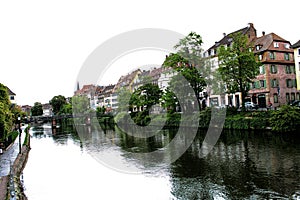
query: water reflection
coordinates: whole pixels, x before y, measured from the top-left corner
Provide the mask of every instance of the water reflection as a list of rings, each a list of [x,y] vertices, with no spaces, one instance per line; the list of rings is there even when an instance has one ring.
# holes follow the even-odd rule
[[[295,192],[300,190],[299,176],[300,166],[300,155],[299,140],[296,139],[290,142],[290,148],[286,148],[286,139],[294,136],[273,135],[258,133],[224,131],[219,141],[211,153],[206,158],[200,158],[201,132],[189,150],[178,160],[172,166],[172,191],[176,197],[186,199],[203,197],[210,198],[237,199],[259,199],[263,198],[267,199],[276,198],[289,198]]]
[[[50,168],[43,166],[44,170],[50,170],[54,175],[65,176],[64,183],[76,188],[72,182],[74,177],[81,181],[90,181],[102,185],[103,189],[112,192],[105,184],[123,191],[119,199],[218,199],[287,199],[300,192],[300,137],[294,134],[276,134],[241,131],[224,131],[212,151],[204,159],[205,144],[202,143],[206,133],[205,131],[199,131],[190,148],[175,162],[167,166],[149,164],[132,157],[130,153],[138,153],[151,152],[163,148],[176,136],[176,130],[163,130],[151,138],[136,138],[117,130],[98,130],[92,126],[80,126],[77,133],[72,124],[64,124],[54,130],[51,126],[35,127],[30,130],[34,137],[32,142],[33,148],[24,174],[25,186],[30,189],[30,194],[34,194],[33,189],[28,182],[32,177],[26,176],[26,169],[29,170],[39,163],[42,157],[51,160]],[[126,175],[93,163],[87,155],[103,156],[106,165],[115,164],[142,172],[142,175]],[[88,196],[95,199],[117,199],[103,192],[99,193],[91,192]],[[151,192],[140,194],[135,190],[144,191],[144,188]],[[42,183],[51,189],[51,182],[47,186],[47,180]],[[51,148],[51,153],[39,148]],[[51,195],[54,199],[63,199],[59,196]],[[180,142],[185,142],[186,138],[182,137]],[[70,175],[68,170],[76,169]],[[159,194],[152,198],[151,194]],[[88,173],[85,177],[81,172]],[[39,155],[43,150],[45,155]],[[66,190],[72,193],[75,190]],[[68,171],[55,171],[64,169]],[[88,185],[82,187],[95,187]],[[52,167],[57,165],[64,167]],[[134,190],[136,195],[131,194]],[[66,162],[66,158],[71,159]],[[164,153],[169,156],[168,152]]]

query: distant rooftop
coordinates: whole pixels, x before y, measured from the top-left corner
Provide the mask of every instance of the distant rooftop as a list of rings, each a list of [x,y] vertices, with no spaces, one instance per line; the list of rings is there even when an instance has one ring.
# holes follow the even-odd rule
[[[17,95],[13,92],[6,86],[7,90],[10,96],[11,95]]]

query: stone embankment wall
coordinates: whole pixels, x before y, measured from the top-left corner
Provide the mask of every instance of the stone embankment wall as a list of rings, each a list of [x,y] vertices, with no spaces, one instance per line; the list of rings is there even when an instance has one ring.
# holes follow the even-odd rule
[[[27,162],[30,149],[30,140],[28,136],[28,140],[27,144],[24,144],[20,153],[15,160],[11,169],[10,175],[2,177],[0,177],[0,200],[9,200],[12,194],[18,198],[16,199],[23,200],[27,200],[27,198],[24,193],[23,186],[20,179],[20,175],[25,167]]]

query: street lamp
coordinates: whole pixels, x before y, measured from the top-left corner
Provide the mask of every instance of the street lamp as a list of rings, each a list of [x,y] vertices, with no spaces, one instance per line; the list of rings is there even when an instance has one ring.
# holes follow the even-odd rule
[[[19,134],[19,154],[21,154],[21,135],[22,131],[21,126],[21,117],[18,117],[17,122],[18,122]]]

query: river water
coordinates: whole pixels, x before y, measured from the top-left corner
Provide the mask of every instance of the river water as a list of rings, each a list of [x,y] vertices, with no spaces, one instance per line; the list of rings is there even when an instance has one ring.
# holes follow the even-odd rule
[[[201,156],[201,147],[205,131],[199,131],[191,146],[180,158],[170,165],[148,165],[126,156],[129,151],[140,152],[151,151],[161,148],[175,136],[177,130],[165,130],[150,139],[137,139],[122,133],[113,130],[101,131],[83,127],[87,134],[97,135],[97,142],[99,148],[84,142],[72,125],[66,125],[53,131],[48,123],[41,126],[32,127],[30,131],[32,148],[29,155],[29,159],[23,173],[25,193],[29,200],[94,199],[152,199],[243,199],[287,199],[300,197],[300,137],[295,134],[272,134],[263,132],[231,131],[224,131],[212,151],[205,157]],[[107,157],[114,163],[137,169],[135,174],[123,172],[113,169],[109,163],[102,163],[93,157],[94,150],[98,152],[101,148],[102,155]]]

